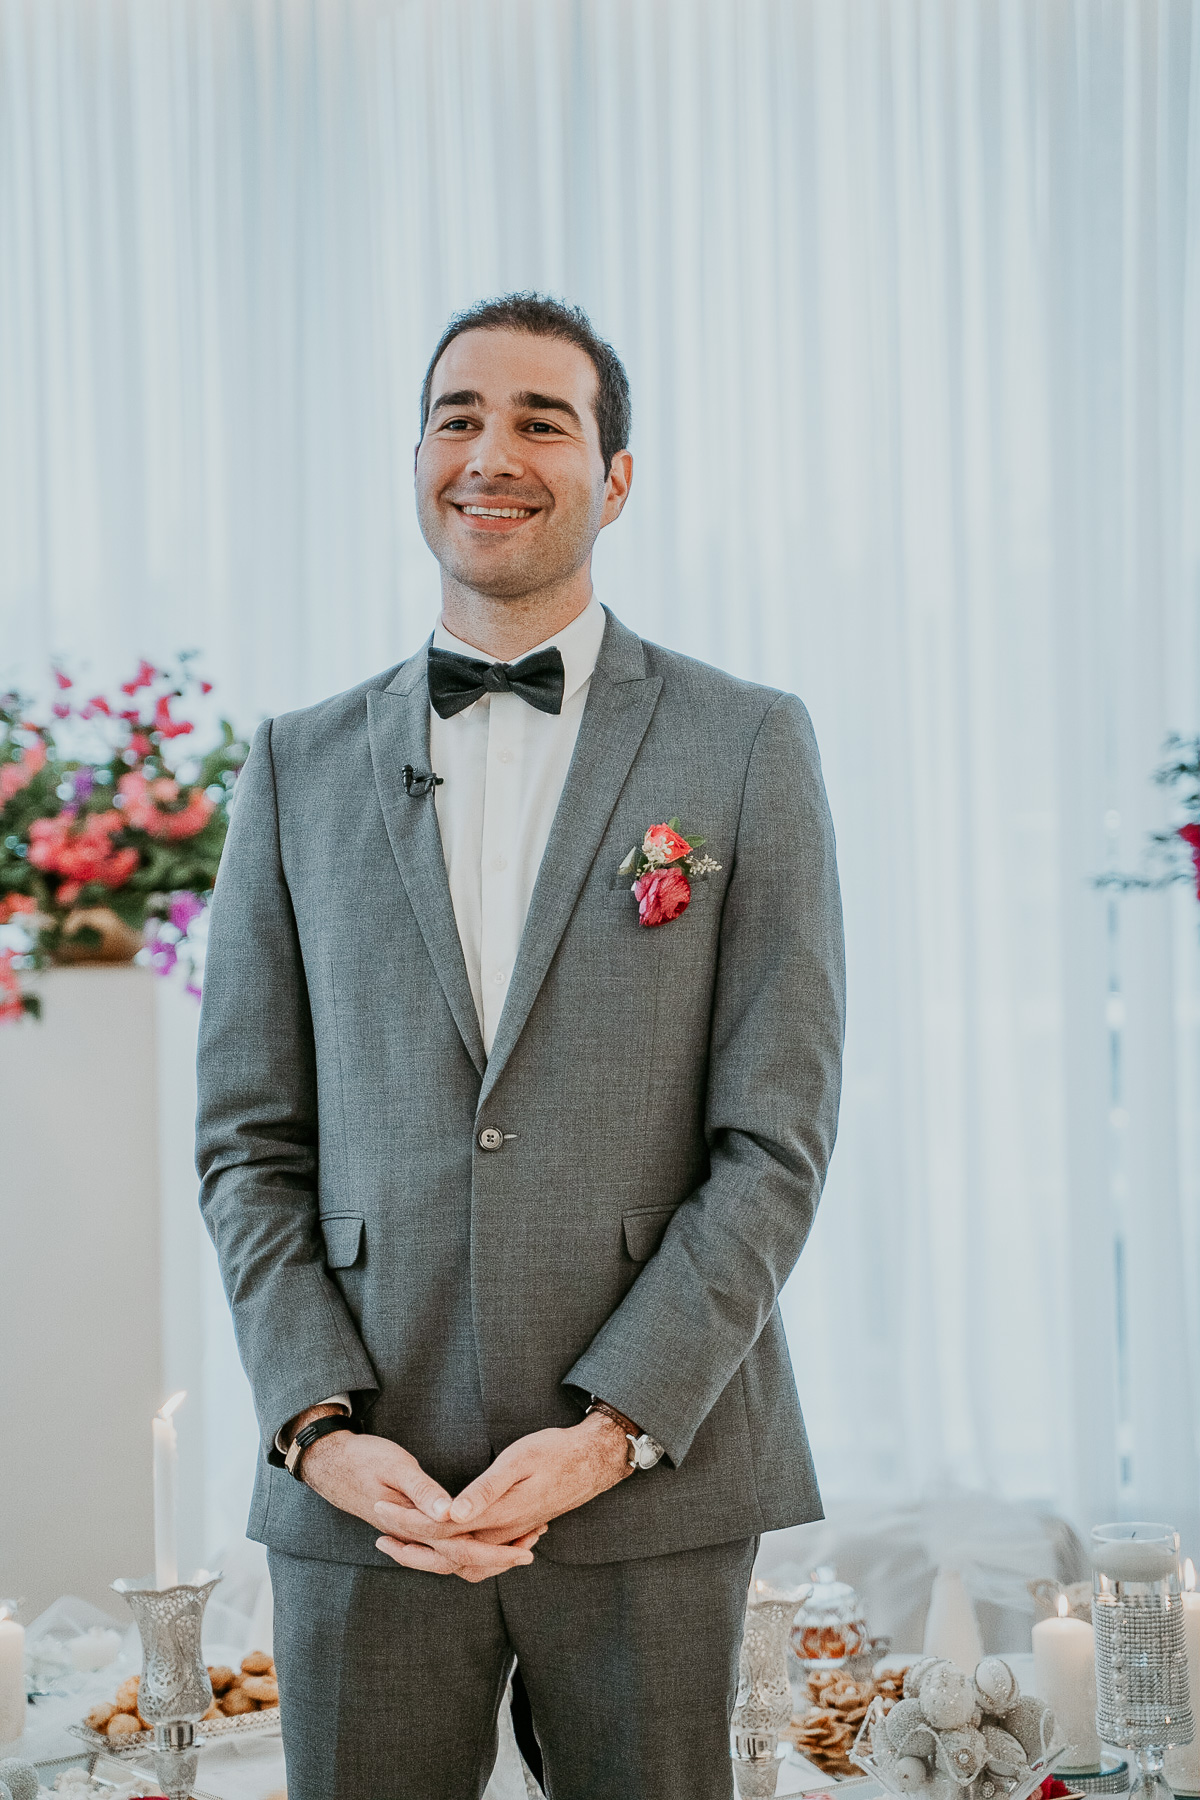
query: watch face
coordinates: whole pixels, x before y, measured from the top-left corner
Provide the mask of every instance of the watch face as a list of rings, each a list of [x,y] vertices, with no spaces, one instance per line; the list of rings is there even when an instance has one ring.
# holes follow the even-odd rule
[[[664,1453],[663,1448],[646,1434],[634,1441],[634,1465],[640,1469],[649,1469],[655,1467]]]

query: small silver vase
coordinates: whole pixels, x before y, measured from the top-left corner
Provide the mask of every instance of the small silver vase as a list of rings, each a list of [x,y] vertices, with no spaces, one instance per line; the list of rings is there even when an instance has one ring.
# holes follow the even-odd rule
[[[797,1610],[811,1589],[810,1584],[784,1590],[760,1579],[750,1583],[740,1663],[737,1703],[733,1719],[733,1758],[738,1794],[747,1798],[775,1794],[778,1774],[779,1737],[791,1721],[793,1706],[787,1659],[791,1627]]]
[[[143,1665],[138,1694],[138,1711],[155,1729],[154,1771],[169,1800],[189,1800],[195,1785],[198,1759],[194,1727],[211,1705],[213,1694],[201,1647],[202,1621],[207,1600],[221,1578],[219,1574],[198,1585],[182,1584],[161,1590],[123,1579],[111,1584],[124,1596],[134,1615],[143,1644]]]

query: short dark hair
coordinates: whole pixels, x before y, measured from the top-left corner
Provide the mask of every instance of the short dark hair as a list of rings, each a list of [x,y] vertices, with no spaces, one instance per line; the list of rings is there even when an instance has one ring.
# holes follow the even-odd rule
[[[441,355],[456,337],[469,330],[501,329],[572,342],[587,354],[595,367],[598,383],[594,407],[605,471],[610,469],[613,456],[628,446],[632,421],[629,385],[625,368],[613,348],[596,333],[583,308],[534,292],[516,292],[477,303],[455,314],[448,323],[432,355],[422,384],[420,425],[422,438],[428,421],[433,374]]]

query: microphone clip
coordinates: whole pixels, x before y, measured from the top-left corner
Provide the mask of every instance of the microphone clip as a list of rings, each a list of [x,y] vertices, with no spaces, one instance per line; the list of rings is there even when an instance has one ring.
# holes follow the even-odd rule
[[[444,785],[444,779],[431,772],[425,773],[415,772],[411,764],[403,767],[403,781],[406,794],[411,798],[420,798],[432,793],[436,786]]]

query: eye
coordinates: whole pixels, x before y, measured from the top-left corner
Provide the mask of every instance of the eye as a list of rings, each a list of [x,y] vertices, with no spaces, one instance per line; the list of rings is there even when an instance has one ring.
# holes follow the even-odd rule
[[[466,418],[455,418],[444,421],[440,429],[450,431],[461,431],[472,428],[473,421]]]
[[[535,432],[557,434],[560,429],[551,422],[544,420],[535,420],[530,422],[529,426],[529,430]]]

